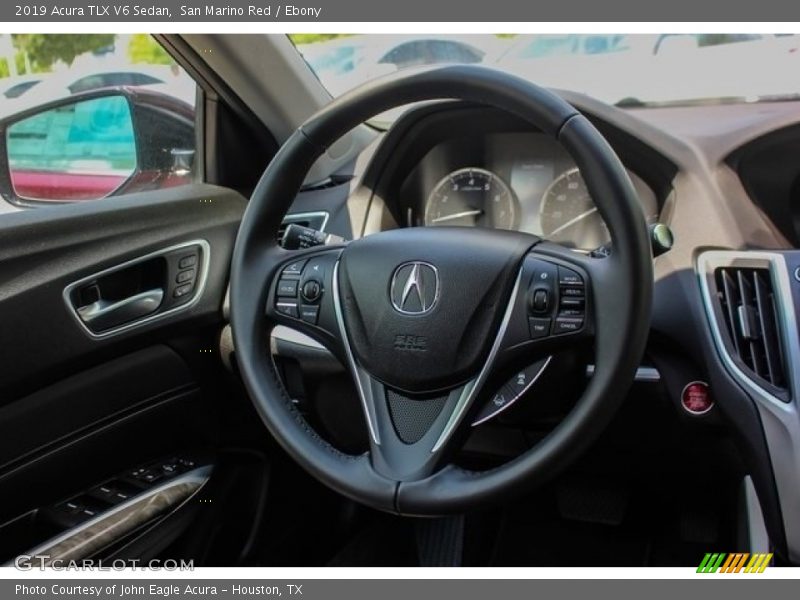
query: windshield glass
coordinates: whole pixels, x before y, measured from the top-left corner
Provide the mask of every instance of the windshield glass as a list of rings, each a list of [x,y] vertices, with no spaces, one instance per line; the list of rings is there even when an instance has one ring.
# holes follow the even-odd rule
[[[546,87],[582,92],[605,102],[627,106],[652,106],[708,103],[773,101],[796,98],[800,92],[800,36],[764,34],[635,34],[436,35],[334,35],[300,34],[289,37],[331,95],[336,96],[366,81],[409,67],[437,64],[481,64],[514,73]]]

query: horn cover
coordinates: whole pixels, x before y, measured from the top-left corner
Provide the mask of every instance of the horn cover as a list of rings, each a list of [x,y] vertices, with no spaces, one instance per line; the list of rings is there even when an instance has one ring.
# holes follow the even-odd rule
[[[523,256],[539,240],[528,234],[488,229],[477,236],[468,228],[452,227],[399,229],[366,237],[348,244],[340,259],[338,282],[344,320],[353,354],[360,365],[387,386],[411,394],[423,394],[452,388],[473,378],[484,364],[508,302]]]

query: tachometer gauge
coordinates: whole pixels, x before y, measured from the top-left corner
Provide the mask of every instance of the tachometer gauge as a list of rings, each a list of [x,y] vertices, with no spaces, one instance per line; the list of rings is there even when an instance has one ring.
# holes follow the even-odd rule
[[[608,242],[610,238],[608,231],[590,195],[582,176],[577,168],[572,168],[559,175],[550,185],[543,195],[540,207],[540,222],[543,236],[552,241],[564,243],[577,248],[588,249],[596,248]]]
[[[479,168],[463,168],[449,174],[437,183],[429,195],[425,209],[424,224],[430,226],[474,226],[504,229],[513,229],[516,221],[516,200],[513,193],[507,184],[495,174],[487,170]]]

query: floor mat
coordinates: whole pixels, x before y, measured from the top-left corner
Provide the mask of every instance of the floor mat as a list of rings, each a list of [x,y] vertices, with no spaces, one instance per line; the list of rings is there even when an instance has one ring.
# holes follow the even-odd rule
[[[641,483],[615,484],[607,479],[597,480],[583,478],[554,486],[508,508],[503,514],[490,560],[491,566],[691,566],[699,564],[705,551],[734,542],[722,533],[726,528],[721,526],[718,512],[698,510],[698,506],[722,507],[722,502],[712,494],[702,494],[697,497],[668,496],[663,490],[649,488]]]
[[[361,530],[328,562],[327,566],[393,567],[418,566],[413,523],[410,519],[380,519]]]

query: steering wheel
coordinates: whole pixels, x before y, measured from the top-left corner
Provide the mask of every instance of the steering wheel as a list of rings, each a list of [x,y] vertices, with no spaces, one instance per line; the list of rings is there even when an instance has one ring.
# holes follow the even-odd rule
[[[344,495],[380,510],[409,515],[438,515],[468,511],[491,502],[504,501],[545,481],[579,455],[601,433],[629,388],[644,350],[649,327],[653,275],[651,251],[643,214],[627,172],[605,139],[576,109],[554,94],[515,76],[477,66],[449,66],[398,73],[369,83],[331,102],[294,132],[267,167],[245,211],[233,253],[230,288],[231,327],[240,374],[262,420],[283,448],[314,477]],[[371,235],[344,245],[288,252],[276,243],[276,232],[314,161],[342,135],[381,112],[413,102],[451,98],[486,105],[512,113],[557,139],[573,157],[609,230],[613,249],[609,257],[593,258],[519,232],[453,227],[396,229]],[[453,458],[482,409],[494,375],[588,340],[593,343],[595,371],[578,401],[567,415],[541,442],[511,461],[487,471],[470,471],[453,464]],[[353,376],[369,433],[369,450],[360,455],[344,454],[319,436],[298,412],[283,388],[270,354],[270,331],[275,324],[287,324],[319,341],[341,359]]]

